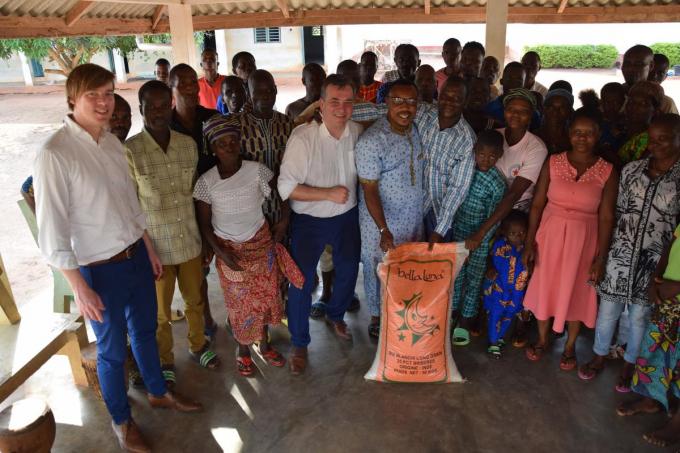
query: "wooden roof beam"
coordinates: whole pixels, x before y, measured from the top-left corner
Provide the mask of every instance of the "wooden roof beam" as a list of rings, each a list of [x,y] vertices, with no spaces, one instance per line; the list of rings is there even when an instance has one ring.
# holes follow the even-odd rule
[[[290,18],[290,13],[288,7],[287,0],[275,0],[277,5],[280,9],[282,13],[285,18]]]
[[[157,28],[158,24],[164,15],[167,15],[167,6],[165,5],[158,5],[155,9],[153,14],[152,21],[152,30],[155,30]]]
[[[558,14],[562,14],[566,8],[568,1],[569,0],[561,0],[560,4],[557,11]]]
[[[65,18],[65,22],[67,27],[71,27],[96,4],[94,1],[79,1],[68,11]]]

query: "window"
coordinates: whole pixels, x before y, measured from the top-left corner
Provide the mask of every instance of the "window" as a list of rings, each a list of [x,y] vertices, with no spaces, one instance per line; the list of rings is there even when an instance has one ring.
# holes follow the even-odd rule
[[[260,28],[254,28],[254,37],[255,43],[277,43],[281,42],[281,38],[280,27],[264,27]]]

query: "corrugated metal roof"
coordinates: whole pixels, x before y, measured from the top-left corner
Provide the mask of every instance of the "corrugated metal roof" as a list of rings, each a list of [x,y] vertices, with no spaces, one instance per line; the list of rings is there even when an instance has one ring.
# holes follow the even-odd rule
[[[65,17],[69,10],[78,3],[78,0],[0,0],[0,16]],[[311,10],[335,8],[384,8],[423,7],[423,0],[288,0],[289,10]],[[226,3],[199,4],[192,6],[192,15],[199,16],[251,12],[270,12],[279,10],[275,0],[233,0]],[[140,3],[97,2],[83,17],[102,18],[149,19],[153,16],[156,6],[145,4],[140,0]],[[568,0],[567,7],[609,6],[662,5],[680,4],[680,0]],[[560,0],[509,0],[509,6],[542,7],[558,8]],[[486,0],[433,0],[431,5],[454,7],[476,6],[481,7],[486,6]]]

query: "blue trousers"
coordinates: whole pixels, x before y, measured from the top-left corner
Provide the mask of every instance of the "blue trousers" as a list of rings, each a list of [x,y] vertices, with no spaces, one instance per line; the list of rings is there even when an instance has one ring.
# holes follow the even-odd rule
[[[156,341],[157,311],[156,295],[154,279],[148,255],[144,244],[141,239],[137,245],[136,251],[131,259],[92,267],[81,266],[80,271],[85,280],[101,299],[105,309],[102,313],[103,322],[90,321],[97,340],[97,371],[104,401],[115,423],[121,424],[130,419],[131,413],[125,386],[124,366],[127,356],[127,333],[130,337],[131,347],[148,392],[156,397],[166,394],[166,386],[162,376],[158,349]]]
[[[504,307],[499,304],[487,309],[488,319],[488,340],[490,345],[497,345],[500,339],[503,339],[515,315],[522,311],[523,306],[517,307]]]
[[[360,238],[358,218],[358,210],[356,207],[345,213],[331,218],[320,218],[302,214],[291,213],[291,255],[304,276],[305,282],[301,290],[290,285],[287,307],[288,327],[291,334],[291,342],[296,347],[306,347],[311,341],[309,333],[309,316],[311,308],[311,295],[314,285],[314,277],[319,259],[327,244],[332,246],[332,250],[335,273],[332,296],[326,307],[326,317],[334,321],[341,321],[353,295],[358,274],[360,251]]]

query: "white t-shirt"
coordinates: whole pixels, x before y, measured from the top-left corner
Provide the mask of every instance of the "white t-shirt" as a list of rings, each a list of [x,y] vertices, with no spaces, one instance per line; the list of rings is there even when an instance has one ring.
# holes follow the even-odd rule
[[[532,181],[531,185],[522,195],[519,200],[515,203],[514,207],[524,211],[528,210],[534,191],[534,186],[538,179],[543,163],[547,156],[547,148],[541,139],[535,135],[527,131],[523,138],[516,144],[510,147],[505,140],[504,127],[498,130],[504,137],[504,154],[496,163],[496,168],[504,175],[509,188],[517,177],[519,176]]]
[[[257,162],[243,161],[240,169],[232,177],[221,179],[217,166],[210,169],[199,178],[194,189],[194,198],[211,205],[212,215],[212,224],[215,234],[220,238],[234,242],[241,243],[250,240],[264,224],[265,218],[262,209],[263,201],[271,195],[271,189],[268,183],[275,176],[267,167]]]
[[[318,188],[328,188],[336,186],[345,186],[349,192],[348,200],[342,205],[329,201],[317,201],[309,202],[290,200],[291,209],[295,212],[321,218],[328,218],[343,214],[357,205],[357,175],[354,148],[363,127],[359,124],[349,120],[339,140],[334,138],[323,123],[311,122],[297,127],[289,137],[280,170],[278,181],[278,189],[282,200],[287,200],[299,183]]]

